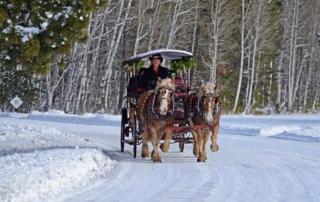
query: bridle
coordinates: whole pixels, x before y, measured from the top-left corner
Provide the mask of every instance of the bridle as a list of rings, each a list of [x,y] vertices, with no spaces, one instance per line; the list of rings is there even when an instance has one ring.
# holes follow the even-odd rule
[[[219,95],[216,93],[206,93],[205,95],[204,93],[200,99],[197,99],[197,103],[195,107],[196,107],[196,114],[197,114],[201,117],[206,121],[208,125],[212,125],[212,122],[209,122],[206,118],[205,113],[205,109],[213,109],[212,112],[212,116],[213,118],[217,117],[220,113],[221,109],[221,104],[219,100]],[[209,100],[208,102],[214,102],[214,105],[210,106],[203,103],[204,98],[208,98]],[[215,100],[211,100],[212,98]]]
[[[175,94],[173,89],[166,87],[162,87],[160,88],[159,88],[155,96],[153,97],[152,104],[149,109],[153,117],[162,121],[165,121],[169,119],[175,115],[176,109],[175,103],[174,100]],[[167,114],[165,115],[163,115],[159,114],[159,112],[160,104],[162,100],[167,100],[168,106]],[[170,95],[164,98],[160,95],[162,95],[164,91],[166,91],[169,90]],[[159,91],[161,90],[162,92]]]
[[[212,100],[212,98],[214,99],[213,102],[214,101],[220,96],[216,93],[208,93],[204,94],[198,102],[202,105],[203,108],[215,108],[215,105],[214,105],[210,107],[206,105],[203,105],[203,101],[205,97],[206,98],[209,100],[207,101],[208,103],[212,102],[211,98]]]
[[[158,91],[157,96],[159,100],[159,106],[162,100],[166,100],[168,102],[168,106],[170,102],[172,100],[172,95],[173,93],[170,89],[166,88],[160,88]],[[167,89],[169,92],[170,96],[169,96],[171,99],[171,100],[168,98],[168,95],[165,99],[162,95],[165,93],[166,93]],[[160,89],[164,89],[160,92],[159,94]]]

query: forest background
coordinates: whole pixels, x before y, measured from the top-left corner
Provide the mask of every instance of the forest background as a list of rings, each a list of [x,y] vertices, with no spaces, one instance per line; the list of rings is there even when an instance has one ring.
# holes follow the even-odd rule
[[[223,108],[226,113],[243,113],[247,114],[296,112],[303,113],[319,113],[320,74],[319,41],[320,25],[319,0],[108,0],[48,0],[44,1],[26,0],[0,1],[0,104],[3,111],[29,112],[33,110],[45,111],[55,109],[74,114],[95,113],[119,114],[126,101],[126,89],[130,75],[122,66],[123,60],[133,55],[155,49],[163,48],[178,49],[192,52],[197,62],[197,67],[187,71],[189,78],[188,84],[193,88],[198,87],[202,81],[217,81],[223,103]],[[16,110],[10,103],[17,96],[24,103]],[[169,61],[164,61],[164,66],[170,67]],[[147,59],[143,66],[149,66]],[[270,109],[262,112],[263,107]]]

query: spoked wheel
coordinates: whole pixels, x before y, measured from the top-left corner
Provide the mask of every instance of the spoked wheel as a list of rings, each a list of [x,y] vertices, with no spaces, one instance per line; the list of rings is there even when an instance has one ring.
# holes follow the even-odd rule
[[[180,152],[183,152],[184,150],[184,142],[179,142],[179,146]],[[183,135],[180,136],[183,137],[184,137],[184,133]]]
[[[121,115],[122,113],[121,124],[121,129],[120,142],[121,152],[125,151],[124,150],[124,146],[125,134],[125,126],[128,122],[127,112],[127,108],[122,108],[122,112]]]
[[[133,133],[133,142],[134,140],[133,145],[133,157],[136,158],[137,152],[137,142],[138,144],[137,140],[138,142],[137,138],[138,140],[137,133],[137,126],[136,117],[135,115],[133,129],[132,135]]]
[[[184,143],[183,142],[179,142],[179,146],[180,152],[183,152],[184,150]]]
[[[137,154],[137,137],[138,136],[134,135],[134,139],[133,150],[133,157],[136,158]]]

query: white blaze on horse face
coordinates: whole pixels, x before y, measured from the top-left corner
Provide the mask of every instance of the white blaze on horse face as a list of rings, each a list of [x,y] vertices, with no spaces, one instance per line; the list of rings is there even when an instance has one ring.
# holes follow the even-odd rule
[[[161,89],[159,90],[160,94],[160,99],[159,97],[160,101],[159,108],[161,116],[162,115],[166,115],[168,111],[170,98],[170,90],[166,89]]]
[[[206,97],[203,102],[205,115],[206,120],[211,123],[213,120],[213,116],[214,102],[214,98],[210,97]]]

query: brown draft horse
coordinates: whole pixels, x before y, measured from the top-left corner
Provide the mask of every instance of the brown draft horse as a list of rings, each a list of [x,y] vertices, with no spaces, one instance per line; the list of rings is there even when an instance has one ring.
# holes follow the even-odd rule
[[[148,139],[152,141],[153,150],[151,156],[153,162],[161,162],[161,158],[158,151],[158,145],[164,134],[164,143],[159,146],[163,153],[169,150],[171,140],[172,140],[173,131],[165,129],[166,127],[173,126],[176,111],[174,103],[175,81],[174,77],[171,79],[158,79],[157,87],[153,90],[143,93],[137,102],[137,112],[138,118],[140,122],[140,128],[142,132],[142,151],[141,155],[143,159],[149,156]]]
[[[211,132],[212,134],[211,139],[212,143],[210,147],[212,152],[218,151],[219,147],[217,143],[217,138],[221,113],[221,100],[217,92],[219,86],[214,83],[208,83],[200,87],[198,93],[193,93],[187,96],[185,100],[185,115],[188,122],[191,126],[202,126],[200,125],[210,126],[210,129],[197,128],[197,129],[191,131],[193,136],[193,151],[194,155],[198,158],[196,162],[203,162],[207,159],[206,152],[206,144],[208,140]]]

